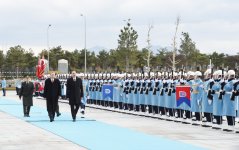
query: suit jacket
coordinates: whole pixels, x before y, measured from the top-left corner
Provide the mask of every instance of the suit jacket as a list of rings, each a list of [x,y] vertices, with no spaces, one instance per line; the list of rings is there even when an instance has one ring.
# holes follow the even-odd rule
[[[81,104],[81,99],[82,99],[84,94],[83,91],[83,86],[81,78],[76,77],[76,81],[74,81],[72,77],[70,78],[68,78],[66,88],[67,88],[66,93],[68,99],[69,97],[69,103],[70,105]]]
[[[55,111],[58,105],[58,99],[61,94],[61,87],[59,79],[54,79],[54,82],[51,82],[51,79],[49,78],[45,80],[44,93],[43,95],[46,99],[47,103],[47,111],[52,113],[54,112],[55,114]]]
[[[21,86],[20,93],[19,91],[19,96],[20,98],[23,97],[23,105],[30,106],[34,105],[33,104],[33,98],[34,86],[32,82],[26,83],[27,82],[23,82]]]
[[[45,80],[44,93],[44,97],[47,99],[58,99],[59,97],[60,95],[61,97],[61,85],[59,79],[56,79],[55,77],[54,82],[51,82],[51,79],[49,78]]]

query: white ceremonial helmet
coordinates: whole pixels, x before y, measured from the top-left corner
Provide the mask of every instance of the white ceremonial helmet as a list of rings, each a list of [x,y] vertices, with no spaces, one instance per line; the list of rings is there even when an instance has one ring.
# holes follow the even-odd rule
[[[154,77],[155,73],[154,75],[154,72],[150,72],[150,76],[153,77]]]
[[[144,73],[144,76],[147,77],[148,77],[148,73]]]
[[[77,75],[77,76],[81,76],[81,77],[85,75],[82,73],[78,74]]]
[[[187,73],[185,71],[183,74],[184,77],[187,77]]]
[[[213,76],[216,76],[217,75],[217,71],[214,71]]]
[[[228,75],[227,71],[224,71],[224,77]]]
[[[141,77],[142,75],[142,73],[140,71],[138,75]]]
[[[235,71],[233,70],[229,70],[228,73],[228,78],[233,77],[235,77]]]
[[[126,73],[123,73],[123,77],[126,77]]]
[[[208,75],[211,74],[211,69],[207,69],[204,74],[204,75]]]
[[[217,76],[222,76],[222,70],[217,70]]]
[[[172,72],[169,72],[169,77],[173,76],[172,75]]]
[[[189,76],[194,76],[196,74],[192,71],[188,71],[187,74]]]
[[[164,72],[164,75],[167,76],[168,76],[168,72]]]
[[[196,76],[202,76],[202,73],[199,71],[197,71],[193,74]]]

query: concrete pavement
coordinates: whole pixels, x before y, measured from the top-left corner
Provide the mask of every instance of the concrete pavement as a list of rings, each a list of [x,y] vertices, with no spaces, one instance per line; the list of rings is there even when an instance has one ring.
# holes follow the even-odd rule
[[[219,130],[214,130],[210,128],[206,128],[168,121],[138,116],[131,115],[108,111],[91,108],[86,108],[86,117],[105,123],[125,128],[131,129],[135,131],[147,134],[183,142],[198,146],[203,147],[207,149],[239,149],[239,135],[234,133],[226,132]],[[49,132],[39,128],[20,119],[14,117],[0,111],[0,135],[1,133],[0,142],[0,149],[57,149],[86,149],[86,148],[68,141]],[[45,100],[34,98],[34,105],[39,107],[46,108]],[[63,112],[70,113],[70,106],[65,103],[60,103],[60,111]],[[6,98],[18,100],[18,98],[15,94],[15,92],[11,92],[9,91]]]

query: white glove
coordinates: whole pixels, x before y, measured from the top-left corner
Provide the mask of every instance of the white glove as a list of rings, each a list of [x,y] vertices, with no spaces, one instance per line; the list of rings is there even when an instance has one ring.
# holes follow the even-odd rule
[[[129,98],[128,94],[126,94],[126,98]]]
[[[197,100],[198,107],[200,104],[200,100]]]
[[[212,104],[212,100],[208,100],[208,104],[211,105]]]
[[[176,119],[178,117],[178,113],[176,111],[175,115]]]

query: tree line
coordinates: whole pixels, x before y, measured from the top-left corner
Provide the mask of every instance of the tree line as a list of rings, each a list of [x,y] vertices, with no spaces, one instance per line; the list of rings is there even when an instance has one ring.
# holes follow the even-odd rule
[[[149,66],[151,71],[170,71],[172,66],[170,59],[173,54],[173,50],[169,47],[159,48],[156,53],[153,53],[149,45],[142,49],[138,49],[137,42],[138,35],[136,30],[132,26],[129,20],[124,27],[120,31],[118,39],[118,48],[107,50],[102,49],[97,54],[93,51],[86,50],[85,49],[71,51],[64,49],[60,46],[54,47],[49,50],[50,70],[57,71],[58,59],[64,59],[68,60],[69,66],[69,71],[74,70],[78,72],[84,72],[84,67],[85,51],[86,51],[87,65],[87,72],[91,73],[98,72],[141,72],[145,66]],[[238,69],[239,53],[235,55],[230,55],[213,51],[209,54],[201,53],[199,49],[196,47],[196,43],[191,39],[189,33],[183,31],[180,35],[180,42],[179,46],[176,50],[176,56],[177,64],[175,64],[175,71],[182,69],[186,71],[199,69],[200,70],[205,71],[209,64],[210,58],[215,69],[223,68],[232,69]],[[44,56],[47,60],[48,50],[42,50],[36,57],[32,50],[26,50],[19,45],[12,47],[11,46],[5,55],[1,49],[0,51],[0,67],[1,71],[26,71],[34,72],[38,61],[38,57]],[[151,60],[145,60],[146,56]]]

